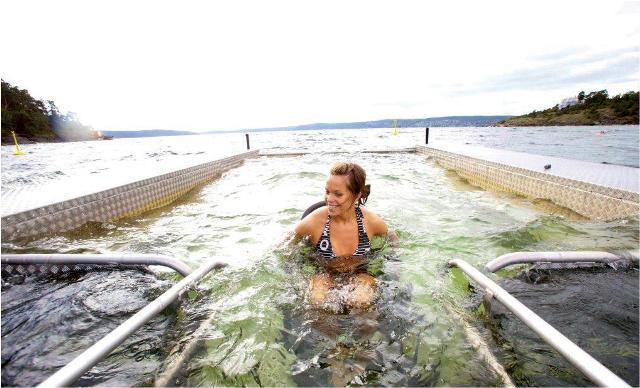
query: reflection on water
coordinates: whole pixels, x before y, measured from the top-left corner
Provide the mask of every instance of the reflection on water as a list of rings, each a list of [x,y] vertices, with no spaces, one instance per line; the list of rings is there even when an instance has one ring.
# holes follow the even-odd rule
[[[323,309],[315,309],[304,303],[284,311],[284,341],[289,350],[296,355],[296,361],[292,367],[293,381],[300,386],[343,386],[347,384],[368,385],[389,385],[412,386],[433,385],[440,381],[441,363],[446,361],[439,357],[442,348],[429,346],[431,341],[425,338],[431,335],[432,320],[412,307],[410,286],[401,284],[391,276],[380,276],[378,280],[380,297],[372,307],[363,310],[353,309],[340,313],[333,313]],[[489,385],[496,383],[494,376],[488,375],[476,380],[476,384]],[[462,378],[450,380],[450,384],[469,380]],[[445,365],[448,369],[454,365]]]
[[[43,278],[16,276],[2,279],[2,386],[34,386],[116,327],[120,323],[170,287],[170,282],[160,280],[151,274],[138,271],[125,271],[69,273],[61,278]],[[78,380],[78,385],[94,385],[98,383],[109,385],[140,385],[153,379],[154,372],[160,366],[164,346],[163,335],[173,322],[172,315],[160,314],[154,318],[95,368]]]
[[[282,159],[255,158],[167,207],[128,220],[88,226],[72,232],[2,243],[2,253],[153,253],[177,257],[195,267],[208,260],[226,262],[229,266],[206,277],[199,285],[185,294],[181,307],[166,312],[144,328],[108,358],[82,377],[81,384],[142,385],[165,380],[166,385],[325,385],[349,383],[375,385],[496,385],[500,382],[466,338],[461,320],[473,326],[518,384],[546,385],[543,375],[554,375],[554,385],[584,384],[580,373],[530,335],[531,341],[519,341],[521,333],[512,334],[509,317],[500,324],[488,322],[478,309],[482,294],[473,292],[465,278],[446,268],[447,261],[459,257],[478,267],[499,255],[515,251],[594,250],[618,250],[638,248],[638,218],[614,221],[591,221],[565,214],[562,209],[508,194],[480,190],[416,154],[375,155],[354,153],[345,155],[319,154]],[[89,274],[60,280],[4,279],[2,291],[2,385],[33,385],[43,380],[177,280],[177,276],[163,272],[158,275],[128,271]],[[400,246],[386,258],[378,277],[381,293],[377,303],[364,311],[348,310],[333,314],[308,307],[306,295],[311,270],[296,248],[280,244],[308,206],[322,198],[327,170],[338,159],[352,159],[365,167],[373,190],[367,205],[383,217],[400,238]],[[574,321],[587,314],[577,302],[556,327],[574,338],[616,373],[637,372],[638,340],[626,339],[604,323],[610,319],[607,314],[588,313],[598,322],[597,330],[573,331]],[[276,139],[257,133],[251,144],[269,141],[274,147],[284,144],[284,151],[299,149],[374,148],[381,140],[362,131],[337,131],[324,134],[318,132],[281,134]],[[205,149],[199,137],[186,137],[199,140],[167,145],[157,138],[146,144],[162,144],[161,148],[121,149],[113,157],[159,158],[165,161]],[[637,332],[637,297],[606,288],[597,306],[614,305],[636,313],[626,325]],[[381,131],[387,145],[403,147],[424,134],[416,130],[396,137]],[[536,312],[550,304],[538,284],[527,303]],[[567,282],[569,295],[584,292],[591,274]],[[14,184],[19,172],[6,173],[3,147],[3,189]],[[610,284],[618,284],[627,273],[604,269]],[[521,267],[495,275],[498,281],[517,279]],[[78,143],[73,159],[92,163]],[[55,166],[48,167],[72,176],[74,172]],[[553,277],[561,290],[565,278]],[[526,290],[529,285],[518,285],[513,291]],[[45,154],[50,145],[37,145]],[[95,148],[85,150],[95,158]],[[25,346],[27,337],[34,346]]]
[[[438,380],[435,370],[425,376],[424,365],[417,364],[420,348],[420,336],[426,329],[423,325],[428,324],[425,319],[411,308],[411,286],[400,284],[398,274],[393,272],[397,267],[389,266],[386,273],[379,268],[370,269],[369,273],[376,275],[378,297],[372,306],[365,308],[347,308],[342,303],[338,313],[327,307],[315,308],[298,293],[300,302],[283,308],[284,321],[283,340],[289,351],[295,353],[296,359],[291,371],[295,383],[300,386],[343,386],[347,384],[372,385],[424,385],[425,379]],[[290,274],[295,274],[297,269],[302,269],[304,281],[299,282],[303,289],[313,274],[326,270],[321,266],[314,268],[315,260],[305,252],[287,265]],[[374,252],[369,264],[384,260],[398,260],[388,248]],[[404,342],[415,350],[413,356],[406,357]]]
[[[571,269],[549,270],[537,269],[521,273],[518,277],[505,279],[501,285],[527,306],[534,306],[535,312],[553,326],[562,329],[563,334],[617,374],[632,386],[638,386],[638,343],[639,339],[638,312],[639,285],[637,268],[615,271],[599,269]],[[538,337],[498,303],[492,303],[490,313],[491,327],[504,352],[505,359],[515,373],[517,385],[556,386],[587,386],[593,384],[581,374],[567,373],[572,367],[561,357],[549,357],[555,350],[540,341]]]

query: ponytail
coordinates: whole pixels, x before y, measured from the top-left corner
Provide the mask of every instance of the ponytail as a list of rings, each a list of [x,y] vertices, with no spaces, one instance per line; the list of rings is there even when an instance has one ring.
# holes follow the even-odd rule
[[[371,186],[370,184],[366,184],[363,188],[361,194],[361,198],[360,196],[359,203],[360,205],[364,205],[366,202],[371,191]]]

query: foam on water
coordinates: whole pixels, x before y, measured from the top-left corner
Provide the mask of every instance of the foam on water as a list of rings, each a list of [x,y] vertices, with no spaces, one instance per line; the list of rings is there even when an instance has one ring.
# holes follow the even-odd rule
[[[405,154],[317,154],[288,158],[260,158],[251,160],[169,206],[135,218],[103,225],[89,225],[76,231],[2,244],[2,253],[153,253],[178,257],[195,267],[207,260],[226,262],[229,266],[209,276],[185,295],[180,308],[163,313],[153,324],[136,333],[125,346],[84,376],[79,384],[142,385],[167,375],[167,385],[329,385],[333,384],[402,385],[495,385],[501,382],[465,337],[465,323],[473,327],[518,384],[546,385],[544,376],[552,374],[556,385],[581,383],[582,375],[551,351],[538,351],[541,341],[523,342],[479,311],[482,295],[475,292],[463,276],[445,266],[449,259],[461,258],[479,267],[497,256],[514,251],[591,250],[621,250],[638,248],[638,218],[605,222],[584,220],[559,207],[507,194],[481,190],[419,155]],[[109,272],[59,280],[5,280],[2,289],[2,385],[36,385],[176,280],[177,276]],[[400,247],[386,257],[378,278],[380,295],[374,307],[362,311],[337,309],[338,313],[311,308],[305,299],[310,276],[316,269],[308,260],[308,247],[281,243],[307,207],[322,198],[327,171],[337,159],[352,159],[365,167],[373,190],[367,206],[384,218],[400,237]],[[206,136],[74,144],[75,153],[68,163],[82,161],[88,169],[109,168],[121,158],[143,160],[151,155],[169,163],[187,153],[208,158],[203,140],[239,136],[238,144],[243,147],[243,135]],[[423,141],[424,130],[412,130],[395,137],[383,130],[285,133],[252,135],[252,145],[265,149],[326,151],[381,148],[380,135],[387,147],[404,147]],[[569,319],[556,322],[561,332],[581,339],[580,345],[603,356],[604,364],[623,376],[637,372],[638,343],[615,334],[602,322],[598,332],[582,331]],[[502,136],[540,137],[507,129],[452,129],[450,133],[468,140],[496,141]],[[81,166],[62,167],[64,145],[34,145],[53,165],[44,168],[73,176],[84,170]],[[608,290],[600,292],[610,305],[627,306],[636,318],[624,323],[624,330],[637,330],[637,296]],[[24,180],[39,169],[24,158],[22,170],[7,162],[3,146],[3,189],[23,173]],[[591,273],[578,275],[567,292],[576,293],[590,284]],[[531,309],[546,308],[544,293],[531,286]],[[615,284],[628,272],[603,269],[603,283]],[[502,270],[495,278],[502,283],[518,278],[522,268]],[[103,145],[114,153],[105,155],[106,167],[96,156]],[[27,334],[38,350],[20,345]],[[576,303],[567,318],[585,313]],[[562,290],[563,276],[553,274],[554,283]],[[334,303],[342,301],[343,291],[336,291]],[[529,289],[528,285],[515,285],[514,291]],[[566,135],[583,129],[563,129]],[[61,301],[53,309],[46,301]],[[86,330],[86,322],[101,330]],[[623,127],[609,139],[627,132]],[[593,319],[607,321],[606,313]]]

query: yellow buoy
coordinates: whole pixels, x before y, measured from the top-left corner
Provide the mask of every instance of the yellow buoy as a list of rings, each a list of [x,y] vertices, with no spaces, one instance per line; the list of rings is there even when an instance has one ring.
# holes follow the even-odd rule
[[[397,125],[397,120],[394,120],[393,129],[392,135],[399,135],[399,133]]]
[[[16,148],[14,152],[14,155],[25,155],[25,153],[21,151],[21,150],[19,145],[14,131],[11,131],[15,144]]]

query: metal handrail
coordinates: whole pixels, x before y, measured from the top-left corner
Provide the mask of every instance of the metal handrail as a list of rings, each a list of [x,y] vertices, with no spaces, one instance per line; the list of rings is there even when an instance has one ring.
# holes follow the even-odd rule
[[[3,254],[1,257],[1,264],[15,264],[19,265],[40,264],[55,265],[68,264],[117,265],[154,265],[165,266],[173,269],[184,276],[188,275],[193,271],[190,267],[182,261],[168,256],[160,255],[116,255],[94,254]]]
[[[629,386],[626,382],[612,372],[558,331],[510,294],[468,263],[460,259],[456,259],[449,262],[449,266],[456,266],[482,287],[487,295],[496,299],[517,316],[530,328],[574,366],[581,371],[592,381],[601,386]]]
[[[221,268],[225,265],[212,261],[203,265],[161,295],[85,351],[39,385],[37,387],[57,387],[70,385],[109,354],[135,331],[176,300],[182,291],[194,284],[215,268]]]
[[[499,363],[499,362],[490,350],[488,345],[481,335],[474,327],[470,325],[462,315],[457,313],[454,309],[445,304],[444,307],[447,313],[450,317],[454,317],[458,319],[467,340],[474,349],[477,355],[481,357],[488,367],[492,369],[495,374],[502,380],[502,386],[505,387],[517,387],[516,386],[502,364]]]
[[[562,263],[583,263],[588,262],[611,263],[626,260],[638,261],[638,256],[636,252],[628,251],[621,254],[614,254],[609,252],[591,251],[565,251],[561,252],[516,252],[503,255],[491,261],[485,265],[485,270],[489,272],[494,272],[507,266],[518,264],[543,262]]]

